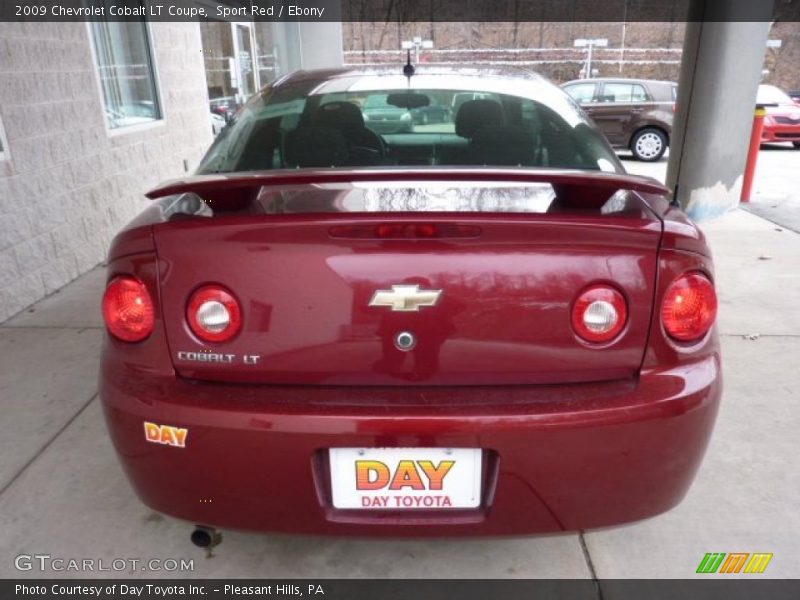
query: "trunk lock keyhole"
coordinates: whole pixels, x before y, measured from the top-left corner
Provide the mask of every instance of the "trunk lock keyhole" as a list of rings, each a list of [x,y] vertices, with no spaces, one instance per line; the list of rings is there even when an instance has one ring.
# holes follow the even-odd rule
[[[416,344],[416,337],[411,332],[403,331],[398,333],[395,337],[395,345],[398,350],[405,352],[412,350]]]

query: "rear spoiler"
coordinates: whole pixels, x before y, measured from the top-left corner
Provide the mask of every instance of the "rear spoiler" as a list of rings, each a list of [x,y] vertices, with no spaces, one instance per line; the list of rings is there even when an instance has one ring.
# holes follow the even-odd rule
[[[324,169],[280,170],[201,175],[165,182],[145,194],[150,199],[191,192],[207,200],[215,200],[239,195],[264,186],[278,187],[326,184],[348,184],[362,182],[400,183],[405,182],[489,182],[523,184],[532,183],[552,184],[558,199],[566,204],[588,208],[602,206],[616,191],[625,190],[666,196],[670,191],[654,179],[626,174],[589,171],[512,168],[480,168],[476,169],[458,168],[433,168],[345,169],[329,168]]]

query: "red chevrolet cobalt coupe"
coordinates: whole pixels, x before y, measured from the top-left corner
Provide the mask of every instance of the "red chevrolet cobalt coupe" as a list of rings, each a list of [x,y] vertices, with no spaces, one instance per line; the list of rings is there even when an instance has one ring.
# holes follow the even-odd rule
[[[527,534],[596,528],[649,517],[677,505],[693,481],[711,434],[722,390],[713,265],[703,234],[667,199],[667,190],[654,180],[626,175],[615,154],[571,97],[538,76],[489,71],[418,69],[417,73],[336,71],[299,72],[282,78],[252,98],[210,148],[195,175],[163,184],[147,194],[155,202],[117,235],[110,250],[103,309],[107,330],[102,360],[101,393],[111,437],[136,493],[153,509],[208,528],[195,530],[195,543],[209,543],[211,528],[337,534],[409,536]],[[410,111],[469,94],[448,123],[412,124],[408,131],[380,134],[365,125],[362,108],[376,95],[400,111]]]

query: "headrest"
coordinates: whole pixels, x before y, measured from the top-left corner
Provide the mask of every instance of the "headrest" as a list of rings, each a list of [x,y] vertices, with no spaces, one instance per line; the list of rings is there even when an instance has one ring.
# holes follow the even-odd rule
[[[502,126],[498,128],[482,128],[475,133],[471,140],[472,159],[478,164],[514,166],[534,166],[536,154],[532,137],[519,128],[510,126]]]
[[[355,128],[364,128],[364,123],[363,116],[359,107],[355,104],[350,102],[337,101],[324,104],[317,109],[312,120],[313,124],[322,127],[328,127],[340,130]]]
[[[289,131],[286,135],[284,146],[284,157],[286,164],[292,167],[328,167],[345,165],[348,159],[347,143],[343,135],[335,129],[327,127],[302,127]]]
[[[485,127],[501,127],[504,123],[504,115],[502,105],[498,102],[494,100],[484,99],[468,100],[462,104],[457,113],[455,123],[456,134],[461,137],[471,138],[478,129]]]

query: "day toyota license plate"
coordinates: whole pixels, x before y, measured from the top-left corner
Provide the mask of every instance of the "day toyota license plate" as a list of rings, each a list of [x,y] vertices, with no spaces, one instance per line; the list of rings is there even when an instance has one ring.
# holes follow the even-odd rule
[[[335,509],[381,509],[385,510],[412,509],[432,510],[443,509],[474,508],[480,506],[482,462],[482,450],[469,448],[330,448],[329,453],[333,502]]]

